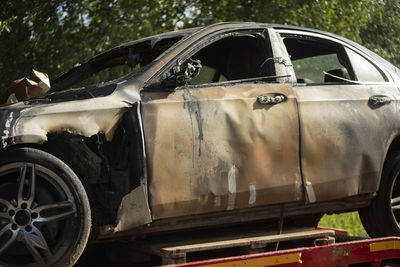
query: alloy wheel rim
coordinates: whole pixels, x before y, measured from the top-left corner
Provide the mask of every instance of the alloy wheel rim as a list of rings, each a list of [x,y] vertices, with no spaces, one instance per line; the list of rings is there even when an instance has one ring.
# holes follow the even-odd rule
[[[26,265],[33,264],[45,265],[59,258],[60,254],[64,253],[66,249],[65,243],[71,243],[73,239],[67,236],[66,233],[59,233],[60,231],[71,230],[75,227],[73,222],[76,218],[77,212],[74,196],[69,188],[59,176],[50,170],[40,165],[31,163],[13,163],[0,167],[0,183],[3,177],[10,178],[16,175],[16,190],[11,194],[11,198],[3,198],[0,194],[0,263],[6,258],[5,264],[14,265],[18,265],[22,262],[13,262],[14,257],[10,258],[6,255],[13,245],[19,245],[23,244],[26,248],[24,258],[31,258],[30,262],[21,263]],[[57,234],[50,235],[48,228],[52,228]],[[49,248],[49,241],[54,245]],[[47,199],[40,195],[48,195]],[[54,238],[58,240],[49,240]]]
[[[392,215],[395,223],[400,232],[400,181],[399,179],[400,173],[398,173],[393,181],[391,188],[390,195],[390,206]]]

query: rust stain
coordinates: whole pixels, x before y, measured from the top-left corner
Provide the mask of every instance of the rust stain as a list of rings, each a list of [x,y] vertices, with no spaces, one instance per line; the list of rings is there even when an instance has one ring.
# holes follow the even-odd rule
[[[201,149],[203,137],[202,120],[201,114],[200,103],[197,98],[192,95],[189,90],[185,89],[183,91],[183,96],[184,100],[183,105],[184,105],[184,109],[187,109],[189,113],[192,131],[192,136],[193,142],[195,139],[193,127],[193,117],[195,118],[197,125],[198,130],[198,134],[197,138],[199,142],[198,149],[198,154],[199,158],[201,155]],[[192,155],[193,159],[193,168],[194,166],[194,144],[193,147],[193,151]]]
[[[188,88],[170,93],[150,92],[143,92],[142,114],[148,159],[149,193],[152,200],[153,219],[221,211],[232,208],[241,209],[270,204],[296,201],[297,183],[300,178],[298,153],[298,121],[296,115],[296,108],[291,87],[287,85],[271,84],[237,84],[229,86],[219,86],[208,88]],[[270,106],[257,104],[257,95],[283,93],[289,99],[282,104]],[[250,201],[251,194],[258,196],[256,202]],[[189,112],[186,102],[189,98],[192,105]],[[235,189],[233,185],[233,172],[235,179]],[[249,184],[253,185],[254,191],[250,190]],[[201,154],[192,151],[199,151],[201,145]],[[196,126],[197,118],[201,124]],[[175,166],[179,161],[179,169]],[[200,136],[204,139],[199,143]],[[197,110],[199,116],[194,115]]]

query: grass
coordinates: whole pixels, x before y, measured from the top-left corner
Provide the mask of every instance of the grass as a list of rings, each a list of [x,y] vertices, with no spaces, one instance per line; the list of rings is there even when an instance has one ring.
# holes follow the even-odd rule
[[[318,226],[336,228],[346,230],[350,236],[356,236],[367,235],[367,234],[362,225],[359,217],[358,212],[347,212],[349,213],[345,213],[329,215],[325,214],[321,219],[319,222]]]

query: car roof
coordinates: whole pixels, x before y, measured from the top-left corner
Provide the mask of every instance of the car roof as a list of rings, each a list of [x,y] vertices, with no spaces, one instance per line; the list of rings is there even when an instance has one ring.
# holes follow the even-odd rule
[[[233,29],[258,27],[261,28],[272,28],[277,30],[281,29],[286,30],[295,30],[323,35],[330,37],[334,39],[339,40],[361,51],[374,59],[381,64],[387,69],[399,76],[400,76],[400,70],[395,66],[375,53],[363,46],[353,41],[341,36],[328,32],[316,29],[304,27],[290,25],[276,24],[267,23],[249,22],[222,22],[212,25],[203,27],[198,30],[201,30],[207,28],[211,30],[213,27],[217,27],[223,24],[227,28]]]
[[[353,41],[341,36],[328,32],[311,28],[302,27],[285,25],[273,24],[269,24],[269,27],[271,27],[278,30],[280,29],[297,30],[307,32],[315,33],[327,36],[341,41],[361,51],[374,59],[381,64],[387,69],[391,71],[400,76],[400,70],[395,66],[388,61],[384,59],[380,56],[363,46]]]
[[[227,28],[233,28],[231,29],[240,28],[249,28],[254,27],[267,28],[282,29],[293,30],[297,30],[307,32],[316,33],[324,35],[338,39],[349,44],[354,45],[354,44],[358,45],[360,45],[348,39],[338,35],[320,30],[311,28],[296,26],[291,25],[275,24],[268,23],[250,22],[220,22],[222,23],[218,23],[207,26],[196,28],[188,28],[191,29],[196,29],[201,30],[207,28],[212,29],[213,27],[217,27],[221,25],[223,25]]]
[[[233,30],[237,29],[254,28],[266,28],[297,30],[307,32],[315,33],[331,37],[344,42],[362,51],[375,59],[387,68],[400,75],[400,70],[376,54],[355,42],[338,35],[331,33],[315,29],[303,27],[287,25],[252,22],[222,22],[206,26],[183,29],[154,35],[131,41],[106,50],[91,58],[87,61],[81,64],[78,64],[73,68],[66,72],[57,75],[52,81],[54,83],[66,73],[77,67],[85,64],[93,59],[98,58],[111,52],[125,47],[129,47],[141,42],[150,41],[155,42],[167,38],[172,38],[180,36],[184,38],[195,34],[204,30],[213,31],[213,28],[217,29],[221,29],[221,25],[223,25],[225,30],[229,29]]]

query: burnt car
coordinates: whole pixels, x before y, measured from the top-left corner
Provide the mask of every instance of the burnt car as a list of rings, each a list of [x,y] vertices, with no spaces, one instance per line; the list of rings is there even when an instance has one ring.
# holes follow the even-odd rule
[[[317,30],[289,26],[253,23],[222,23],[206,27],[189,29],[157,35],[128,43],[107,51],[79,65],[53,79],[46,95],[0,106],[0,224],[0,265],[26,265],[65,266],[74,264],[82,252],[91,233],[93,239],[102,240],[135,236],[140,234],[269,220],[280,217],[282,212],[285,217],[359,210],[363,224],[370,236],[399,235],[400,182],[398,178],[400,170],[400,70],[364,47],[344,38]],[[80,87],[81,82],[90,81],[91,76],[104,79],[100,84]],[[125,76],[112,79],[113,69],[125,71]]]

